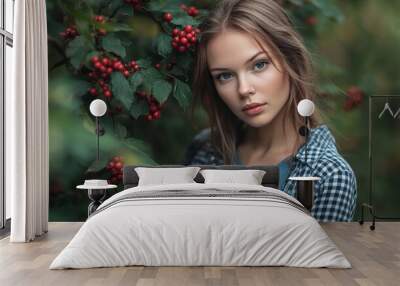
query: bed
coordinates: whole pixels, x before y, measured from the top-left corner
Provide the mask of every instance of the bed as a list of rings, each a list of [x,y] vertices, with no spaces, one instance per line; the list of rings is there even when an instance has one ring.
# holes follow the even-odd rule
[[[124,190],[109,198],[100,205],[96,212],[91,215],[71,241],[52,262],[50,269],[109,267],[136,265],[153,266],[273,266],[351,268],[350,264],[343,254],[302,204],[294,198],[277,189],[279,175],[276,166],[251,166],[252,169],[266,170],[260,185],[229,183],[206,183],[199,172],[192,183],[142,185],[138,185],[137,166],[124,167]],[[246,169],[246,167],[230,165],[228,166],[197,166],[202,169]],[[160,166],[168,168],[176,168],[185,166]]]

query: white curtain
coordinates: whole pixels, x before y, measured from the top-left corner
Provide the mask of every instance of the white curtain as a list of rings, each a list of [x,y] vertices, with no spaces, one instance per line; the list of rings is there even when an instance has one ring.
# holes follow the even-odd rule
[[[19,0],[15,2],[14,33],[14,56],[13,89],[14,93],[6,98],[6,187],[11,189],[11,229],[10,242],[28,242],[48,231],[48,191],[49,187],[48,144],[48,76],[47,43],[47,30],[45,0]]]

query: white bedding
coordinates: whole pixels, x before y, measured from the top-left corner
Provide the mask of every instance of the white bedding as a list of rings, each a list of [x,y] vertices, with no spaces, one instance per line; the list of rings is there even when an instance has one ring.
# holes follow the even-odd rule
[[[156,266],[192,266],[196,265],[233,266],[280,266],[350,268],[350,263],[327,235],[314,218],[302,210],[301,205],[297,200],[276,189],[254,185],[189,183],[185,184],[146,186],[131,188],[114,195],[103,203],[95,214],[88,219],[71,241],[50,265],[50,269],[103,267],[135,265]],[[192,191],[200,193],[232,191],[263,191],[269,198],[245,196],[209,197],[182,196],[153,198],[120,199],[157,191],[164,192],[170,190]]]

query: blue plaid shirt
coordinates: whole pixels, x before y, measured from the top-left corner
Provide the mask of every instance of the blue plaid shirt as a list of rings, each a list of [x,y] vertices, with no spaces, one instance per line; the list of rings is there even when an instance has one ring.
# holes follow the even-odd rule
[[[287,177],[292,176],[316,176],[322,179],[315,182],[315,190],[314,203],[311,213],[316,219],[323,222],[334,221],[351,221],[353,217],[356,205],[357,193],[357,184],[355,175],[351,167],[341,155],[337,151],[335,140],[331,133],[326,125],[321,125],[316,128],[311,129],[310,136],[307,145],[307,163],[305,160],[305,145],[301,146],[289,165],[290,169],[284,182],[280,182],[283,191],[294,197],[296,196],[296,181],[288,180]],[[209,140],[209,130],[207,129],[199,133],[195,138],[187,151],[184,165],[220,165],[224,164],[222,157],[213,147]]]

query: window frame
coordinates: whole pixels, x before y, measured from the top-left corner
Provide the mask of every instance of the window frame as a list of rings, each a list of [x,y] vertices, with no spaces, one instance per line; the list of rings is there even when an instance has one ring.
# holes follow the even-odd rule
[[[0,61],[0,236],[4,235],[5,233],[9,232],[10,226],[10,219],[7,220],[6,215],[6,201],[5,178],[5,108],[5,94],[6,86],[5,88],[6,56],[6,46],[13,48],[13,34],[6,30],[6,17],[5,13],[6,7],[6,0],[0,0]],[[15,15],[15,0],[7,0],[12,2],[14,15],[12,15],[13,19]],[[14,30],[14,27],[11,28]]]

